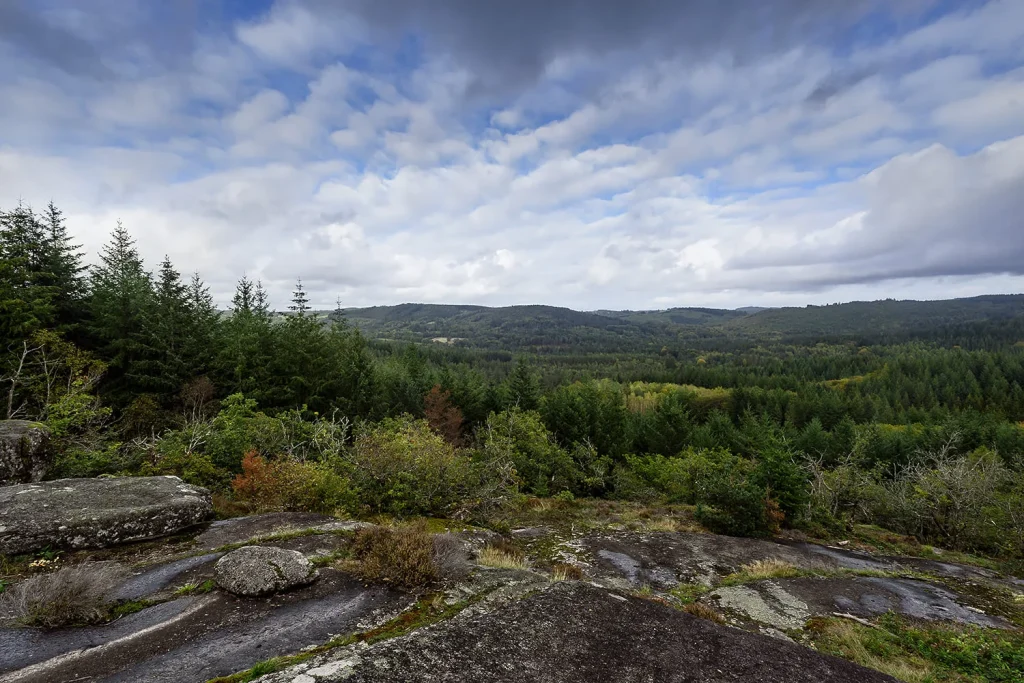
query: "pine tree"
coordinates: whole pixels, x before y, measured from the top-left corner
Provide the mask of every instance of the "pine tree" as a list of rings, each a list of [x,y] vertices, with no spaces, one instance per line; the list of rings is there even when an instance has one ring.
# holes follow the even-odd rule
[[[100,263],[91,273],[91,293],[89,308],[92,316],[91,331],[100,346],[100,356],[108,363],[109,367],[104,389],[114,403],[125,404],[137,395],[152,388],[145,385],[145,375],[136,374],[136,364],[148,360],[150,338],[148,328],[154,300],[151,278],[147,272],[133,240],[119,220],[116,228],[100,255]]]
[[[239,392],[264,404],[271,389],[270,364],[275,355],[276,340],[266,292],[260,283],[243,276],[237,284],[229,317],[220,325],[221,342],[217,362],[221,382],[232,393]]]
[[[52,323],[54,290],[49,284],[45,267],[46,236],[41,224],[31,210],[22,205],[12,211],[0,213],[0,353],[4,353],[14,346],[18,346],[34,332]]]
[[[84,319],[83,303],[87,295],[87,282],[84,276],[87,269],[83,262],[84,253],[80,251],[81,245],[73,243],[68,233],[62,213],[51,200],[42,216],[41,221],[45,229],[45,246],[43,256],[44,269],[47,283],[53,290],[54,322],[57,329],[75,337]]]
[[[192,333],[186,286],[181,281],[180,275],[166,255],[155,278],[152,310],[146,321],[145,359],[136,363],[131,373],[140,385],[157,394],[161,402],[166,405],[174,398],[187,379],[192,376],[189,359],[185,357],[185,351]]]
[[[535,410],[539,404],[540,390],[538,379],[525,361],[520,358],[508,379],[508,391],[511,404],[517,405],[524,410]]]
[[[296,316],[301,317],[305,316],[310,309],[308,299],[306,295],[300,277],[297,281],[296,288],[293,293],[292,303],[288,308],[295,313]]]

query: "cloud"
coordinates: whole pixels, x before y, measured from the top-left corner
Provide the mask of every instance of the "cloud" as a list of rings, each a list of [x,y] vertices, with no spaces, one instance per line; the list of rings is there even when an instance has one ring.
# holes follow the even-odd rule
[[[49,21],[44,17],[30,10],[19,0],[11,0],[0,4],[0,41],[10,43],[22,53],[74,75],[108,79],[113,74],[102,59],[100,52],[89,42],[73,32]]]
[[[165,16],[149,2],[98,0],[94,14],[67,0],[50,0],[43,10],[26,2],[2,6],[23,31],[0,33],[0,204],[58,202],[93,259],[118,217],[132,230],[148,263],[169,254],[181,271],[200,270],[223,305],[241,274],[265,280],[276,306],[285,306],[295,279],[301,276],[316,306],[398,303],[402,301],[553,304],[592,308],[804,303],[887,296],[895,291],[922,297],[1024,288],[1024,232],[1021,228],[1024,145],[1024,32],[1019,3],[1003,0],[963,4],[788,1],[758,5],[738,1],[469,2],[278,0],[265,5],[203,4]],[[68,36],[69,54],[40,55],[28,35]],[[162,23],[175,28],[172,38],[155,38]]]

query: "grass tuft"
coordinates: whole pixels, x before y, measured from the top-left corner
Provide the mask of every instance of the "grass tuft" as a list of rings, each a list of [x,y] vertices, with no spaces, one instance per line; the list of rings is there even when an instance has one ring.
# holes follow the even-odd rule
[[[944,624],[928,624],[914,623],[890,613],[879,618],[877,629],[839,618],[815,618],[809,621],[807,628],[814,646],[820,651],[842,657],[910,683],[941,681],[1020,683],[1024,666],[1024,635],[1019,632]]]
[[[508,569],[526,569],[528,565],[525,555],[519,549],[507,542],[498,542],[484,547],[480,552],[477,558],[478,564],[490,567]]]
[[[746,583],[759,580],[796,577],[806,573],[791,563],[776,558],[762,559],[742,566],[740,570],[723,578],[721,584],[726,586]]]
[[[691,602],[683,606],[682,610],[696,617],[724,625],[726,623],[723,615],[709,605],[698,602]]]
[[[552,566],[552,575],[551,577],[553,581],[580,580],[584,579],[584,574],[581,568],[577,565],[566,563],[558,563]]]
[[[94,623],[107,618],[109,611],[106,607],[109,594],[116,588],[126,575],[126,570],[115,562],[94,562],[68,567],[49,573],[34,576],[11,587],[3,593],[2,599],[22,625],[49,628],[78,624]]]

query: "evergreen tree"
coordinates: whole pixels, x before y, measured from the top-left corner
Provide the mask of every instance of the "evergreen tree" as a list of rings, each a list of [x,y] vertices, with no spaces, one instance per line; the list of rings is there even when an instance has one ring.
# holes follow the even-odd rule
[[[288,308],[295,313],[296,316],[301,317],[305,316],[310,310],[308,299],[306,295],[300,277],[297,281],[296,288],[293,293],[292,303]]]
[[[266,292],[260,283],[243,276],[237,284],[229,317],[221,324],[221,346],[217,362],[222,384],[229,388],[231,393],[242,393],[265,404],[271,385],[270,365],[275,353],[274,330],[269,310]]]
[[[520,358],[508,379],[508,392],[511,405],[517,405],[523,410],[533,410],[538,407],[540,394],[539,380],[528,364]]]
[[[147,320],[147,359],[138,363],[132,374],[140,379],[140,383],[152,389],[164,405],[168,405],[186,381],[192,377],[192,363],[185,353],[193,332],[186,288],[169,258],[165,256],[155,279],[152,311]]]
[[[129,233],[119,221],[116,228],[100,255],[100,262],[91,273],[91,292],[89,308],[92,317],[91,332],[98,341],[101,355],[110,368],[103,389],[115,404],[126,404],[137,395],[154,388],[146,385],[151,378],[142,366],[136,367],[136,363],[144,363],[149,359],[150,347],[149,319],[152,313],[154,298],[151,279]]]
[[[0,213],[0,353],[4,353],[16,346],[20,346],[32,333],[52,323],[54,291],[48,282],[46,270],[46,236],[42,226],[30,209],[21,205],[12,211]]]
[[[54,322],[58,329],[75,337],[85,317],[83,303],[87,295],[87,282],[84,276],[87,269],[83,262],[84,253],[80,251],[81,245],[74,243],[67,230],[62,213],[51,200],[42,216],[41,220],[45,230],[45,244],[43,260],[46,281],[53,294]]]

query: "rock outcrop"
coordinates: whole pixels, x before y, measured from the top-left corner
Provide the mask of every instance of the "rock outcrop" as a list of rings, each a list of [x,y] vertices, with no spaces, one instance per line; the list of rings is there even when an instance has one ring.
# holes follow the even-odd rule
[[[762,683],[890,683],[895,678],[798,646],[715,624],[653,601],[624,596],[579,582],[560,582],[530,596],[489,611],[475,612],[471,607],[449,621],[365,648],[351,647],[328,653],[288,670],[257,679],[263,683],[293,683],[417,681],[480,682],[554,681],[586,683],[612,681],[702,682],[755,681]]]
[[[30,552],[44,548],[99,548],[173,534],[207,519],[213,512],[208,490],[183,483],[178,477],[119,477],[88,479],[66,479],[47,482],[0,487],[0,553],[10,555]]]
[[[217,563],[215,569],[217,582],[220,587],[236,595],[251,597],[271,594],[310,583],[317,578],[317,572],[309,560],[300,552],[271,546],[246,546],[225,554]]]
[[[19,420],[2,420],[0,424],[0,485],[41,481],[50,467],[50,456],[47,449],[49,438],[49,432],[46,427],[38,423]]]

